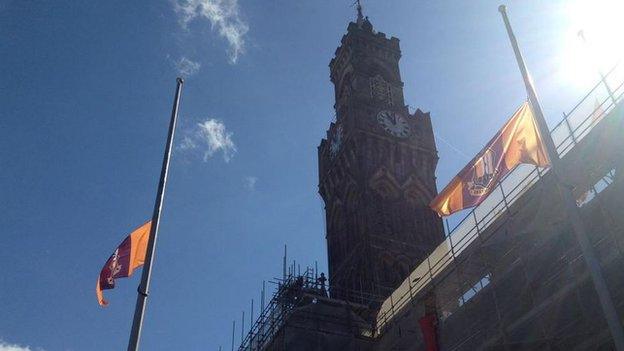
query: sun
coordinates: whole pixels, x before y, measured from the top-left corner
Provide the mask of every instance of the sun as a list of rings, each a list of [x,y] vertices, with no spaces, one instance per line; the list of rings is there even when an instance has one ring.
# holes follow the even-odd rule
[[[620,60],[624,57],[624,46],[621,42],[624,38],[624,21],[621,20],[624,13],[624,0],[577,0],[564,3],[564,13],[567,28],[562,39],[564,46],[561,60],[563,67],[562,72],[568,82],[583,88],[587,88],[599,80],[599,72],[606,73]]]

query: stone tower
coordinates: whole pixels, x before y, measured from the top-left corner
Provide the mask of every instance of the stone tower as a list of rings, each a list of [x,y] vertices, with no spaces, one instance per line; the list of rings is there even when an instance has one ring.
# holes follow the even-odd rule
[[[389,295],[416,266],[442,241],[444,234],[441,220],[427,205],[436,194],[435,171],[438,158],[429,114],[418,110],[411,115],[404,102],[403,87],[398,64],[401,55],[398,38],[387,38],[383,33],[374,31],[368,18],[364,18],[358,5],[358,20],[350,23],[330,64],[330,78],[335,87],[335,101],[336,121],[330,125],[326,139],[322,140],[318,149],[319,165],[319,192],[325,203],[330,286],[332,297],[361,303],[361,297],[373,295],[383,297]]]

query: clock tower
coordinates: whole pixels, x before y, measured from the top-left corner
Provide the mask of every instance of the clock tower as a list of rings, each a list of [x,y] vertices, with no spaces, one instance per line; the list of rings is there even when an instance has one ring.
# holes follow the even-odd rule
[[[398,39],[373,30],[372,24],[363,17],[359,4],[357,22],[351,22],[330,64],[330,77],[335,89],[335,102],[336,120],[330,126],[318,149],[319,165],[319,192],[325,203],[330,286],[332,297],[357,302],[364,302],[372,296],[383,298],[389,295],[419,263],[423,261],[444,237],[441,219],[427,205],[436,194],[435,171],[438,158],[429,114],[418,110],[411,114],[403,99],[403,85],[399,70],[400,48]]]

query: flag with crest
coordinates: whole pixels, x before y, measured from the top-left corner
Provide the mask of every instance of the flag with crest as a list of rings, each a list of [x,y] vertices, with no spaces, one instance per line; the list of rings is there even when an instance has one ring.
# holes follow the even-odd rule
[[[525,102],[474,159],[461,170],[430,204],[431,208],[441,216],[447,216],[460,210],[478,205],[489,195],[503,177],[519,164],[530,164],[541,167],[549,166],[549,161],[545,147],[539,134],[539,130],[528,102]]]
[[[96,287],[96,295],[99,303],[102,307],[108,305],[108,301],[104,299],[102,290],[115,288],[115,278],[130,277],[134,270],[144,264],[151,225],[151,221],[149,221],[133,231],[116,249],[107,261],[100,273]]]

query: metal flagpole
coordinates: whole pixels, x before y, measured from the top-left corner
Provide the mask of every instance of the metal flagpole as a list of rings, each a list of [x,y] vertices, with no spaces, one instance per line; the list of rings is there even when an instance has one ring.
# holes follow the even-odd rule
[[[183,82],[183,78],[177,78],[177,85],[175,93],[174,101],[165,149],[156,199],[153,212],[152,221],[144,265],[140,282],[132,327],[128,345],[128,351],[136,351],[138,350],[141,331],[149,288],[151,273],[151,268],[154,258],[154,253],[163,201],[167,177],[173,139],[177,120],[180,97]]]
[[[562,197],[566,212],[588,268],[612,337],[617,351],[624,351],[624,332],[606,283],[599,263],[587,234],[572,192],[571,188],[562,184],[559,172],[561,163],[554,143],[545,120],[532,80],[529,74],[510,24],[504,4],[498,7],[501,13],[525,84],[530,104],[536,119],[542,140],[545,144],[551,164],[551,170],[555,179],[556,185]]]

